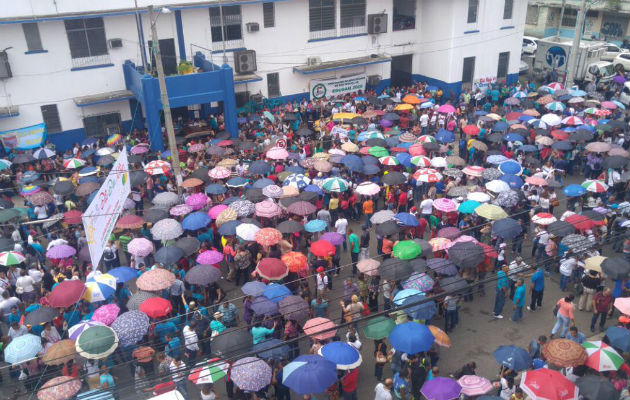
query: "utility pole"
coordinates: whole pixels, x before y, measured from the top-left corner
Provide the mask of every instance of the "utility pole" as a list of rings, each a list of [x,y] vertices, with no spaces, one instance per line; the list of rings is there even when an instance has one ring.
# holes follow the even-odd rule
[[[154,9],[151,4],[148,8],[151,26],[152,36],[152,52],[154,56],[157,69],[158,78],[165,123],[169,147],[171,154],[171,165],[176,178],[176,183],[178,194],[182,196],[182,178],[179,157],[176,142],[174,129],[165,78],[164,70],[161,53],[159,49],[159,42],[156,25],[157,17],[154,20]]]
[[[562,2],[559,20],[558,20],[556,28],[556,36],[555,34],[556,39],[558,39],[560,35],[561,25],[562,27],[562,21],[564,16],[566,3],[566,0],[563,0]]]
[[[568,64],[568,70],[566,76],[565,83],[565,87],[569,88],[573,86],[577,59],[579,52],[579,48],[582,35],[582,28],[583,28],[586,11],[586,0],[582,0],[581,3],[580,8],[578,11],[577,20],[576,24],[574,37]]]

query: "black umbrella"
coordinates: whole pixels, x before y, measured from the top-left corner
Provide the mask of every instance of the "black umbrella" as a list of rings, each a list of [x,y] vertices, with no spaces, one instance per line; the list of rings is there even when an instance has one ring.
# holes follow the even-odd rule
[[[254,203],[257,203],[262,201],[266,199],[267,198],[266,196],[262,194],[262,189],[258,188],[249,188],[245,193],[245,198],[250,201]]]
[[[592,140],[594,138],[594,134],[589,130],[583,129],[579,129],[574,132],[570,134],[569,139],[570,140],[574,142],[584,142]]]
[[[456,266],[451,260],[443,258],[434,258],[427,261],[428,268],[440,275],[454,276],[459,272]]]
[[[414,270],[408,261],[392,258],[383,261],[378,268],[379,274],[382,279],[393,281],[399,281],[408,278],[414,271]]]
[[[207,183],[212,179],[208,176],[209,169],[205,167],[200,167],[191,173],[190,177],[199,179]]]
[[[573,145],[571,142],[567,141],[560,141],[552,144],[552,149],[554,149],[564,151],[568,151],[572,149],[573,149]]]
[[[58,309],[45,306],[42,306],[33,311],[29,312],[24,318],[24,325],[37,326],[44,323],[50,322],[60,314]]]
[[[315,133],[310,129],[304,127],[299,129],[298,130],[297,132],[296,132],[298,136],[309,136]]]
[[[376,146],[387,147],[387,143],[384,139],[378,138],[371,138],[366,141],[366,145],[371,147]]]
[[[267,174],[272,171],[272,166],[268,163],[264,161],[260,160],[253,161],[250,165],[248,170],[250,174],[266,175]]]
[[[559,220],[552,223],[547,226],[547,231],[555,236],[559,237],[563,237],[574,233],[575,229],[573,225],[565,221]]]
[[[22,164],[32,162],[37,160],[29,153],[22,153],[24,154],[19,154],[13,158],[12,162],[15,164]]]
[[[405,176],[405,175],[400,172],[396,171],[391,171],[382,177],[382,182],[387,185],[391,185],[389,186],[404,184],[407,180]]]
[[[599,221],[603,221],[606,217],[606,215],[593,210],[587,210],[580,213],[580,215],[582,215],[591,220],[594,221],[598,222]]]
[[[611,126],[614,129],[620,129],[622,130],[629,125],[620,120],[612,120],[608,122],[605,125]]]
[[[279,204],[285,208],[287,208],[294,203],[301,201],[301,199],[297,196],[291,196],[293,197],[288,197],[282,198],[279,200]]]
[[[140,186],[144,186],[146,181],[149,175],[148,175],[143,171],[140,170],[130,171],[130,185],[134,187]]]
[[[160,263],[164,265],[169,266],[173,265],[184,256],[184,251],[180,247],[174,246],[165,246],[159,249],[154,255],[155,260]]]
[[[163,209],[159,208],[151,208],[144,212],[144,217],[146,221],[151,223],[155,223],[163,219],[169,218],[169,215],[167,211]]]
[[[415,272],[420,273],[424,273],[428,272],[427,262],[425,259],[421,258],[415,258],[417,259],[409,260],[408,262],[413,270]]]
[[[223,194],[227,192],[227,187],[223,185],[219,184],[211,184],[205,187],[205,193],[211,195],[216,195]]]
[[[542,128],[536,128],[534,131],[535,135],[538,136],[549,136],[551,135],[549,130]]]
[[[318,197],[319,195],[315,192],[305,191],[303,192],[302,192],[296,197],[300,200],[311,202],[315,201]]]
[[[116,161],[114,157],[110,155],[106,155],[99,158],[96,163],[99,166],[105,166],[113,164]]]
[[[277,225],[277,229],[284,234],[299,232],[303,231],[304,229],[303,225],[293,220],[286,220],[288,221],[284,221]]]
[[[480,264],[484,259],[486,255],[483,247],[472,242],[458,242],[448,249],[448,256],[451,261],[461,268],[473,268]]]
[[[626,279],[630,273],[630,262],[620,257],[609,257],[604,260],[601,265],[603,271],[609,278],[613,280],[622,279]]]
[[[395,221],[391,220],[380,224],[377,224],[375,230],[378,235],[383,236],[387,236],[395,234],[399,232],[400,232],[400,227]]]
[[[221,271],[217,268],[211,265],[197,265],[187,271],[184,278],[186,282],[195,285],[200,285],[204,286],[215,282],[221,278]]]
[[[175,245],[176,246],[183,250],[185,256],[189,256],[195,253],[200,247],[200,242],[197,238],[193,237],[183,237],[178,239]]]
[[[70,180],[60,181],[59,180],[53,185],[52,190],[55,194],[62,195],[67,195],[73,192],[75,188],[73,183]]]
[[[427,241],[423,239],[414,239],[413,241],[419,244],[420,244],[422,252],[422,256],[426,258],[433,258],[433,252],[432,245]]]
[[[384,119],[392,121],[398,121],[400,120],[400,116],[398,114],[392,113],[387,113],[381,118]]]
[[[503,134],[499,132],[494,132],[486,137],[486,141],[487,140],[491,142],[498,143],[502,142],[503,136]]]
[[[626,167],[630,163],[630,159],[627,158],[622,156],[608,156],[610,157],[606,157],[603,161],[603,168],[607,169],[610,168],[614,169]]]
[[[595,375],[586,375],[576,379],[576,384],[579,389],[579,394],[584,397],[584,400],[618,400],[620,396],[620,392],[617,391],[612,383],[606,378]]]
[[[504,218],[493,222],[492,227],[492,234],[501,238],[506,239],[512,239],[516,237],[523,231],[522,226],[518,222],[518,221],[512,218]]]
[[[235,327],[233,328],[229,328],[214,337],[212,343],[211,350],[214,355],[226,359],[247,352],[251,348],[253,340],[249,330]]]
[[[368,123],[367,119],[366,119],[363,117],[357,116],[359,117],[355,117],[351,120],[352,124],[357,125],[367,125]]]
[[[422,144],[422,145],[425,150],[430,152],[432,151],[436,151],[440,149],[440,144],[431,142],[426,142]]]
[[[468,282],[458,275],[441,278],[439,282],[441,288],[447,292],[451,293],[458,291],[462,291],[468,288],[469,285]]]

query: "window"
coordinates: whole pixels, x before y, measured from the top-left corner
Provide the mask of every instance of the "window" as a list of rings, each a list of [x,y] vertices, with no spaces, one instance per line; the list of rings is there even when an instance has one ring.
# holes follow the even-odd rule
[[[279,75],[279,73],[270,73],[268,74],[267,75],[267,80],[268,96],[269,98],[276,97],[280,96]]]
[[[88,18],[86,19],[73,19],[64,21],[72,58],[74,59],[98,56],[108,54],[103,18]]]
[[[503,18],[504,20],[508,19],[512,19],[513,11],[513,0],[505,0],[504,3]]]
[[[27,45],[28,52],[43,50],[41,39],[37,23],[23,23],[22,26],[26,41]]]
[[[62,131],[60,119],[57,106],[56,104],[51,104],[49,105],[43,105],[40,107],[41,109],[43,120],[46,126],[47,133],[58,133]]]
[[[475,62],[475,57],[469,57],[465,58],[464,57],[463,66],[462,83],[469,88],[473,82]]]
[[[332,34],[326,36],[335,36],[336,18],[335,8],[336,8],[335,0],[309,0],[309,32],[327,32]]]
[[[529,5],[527,9],[526,18],[526,24],[534,25],[538,25],[539,7],[537,6]]]
[[[501,52],[500,54],[499,52],[498,62],[497,79],[501,79],[506,78],[508,74],[508,70],[509,62],[510,52]]]
[[[475,23],[477,22],[478,12],[479,0],[468,0],[468,8],[467,19],[467,23]]]
[[[565,8],[561,23],[562,26],[571,27],[575,27],[577,22],[577,10],[573,9]],[[561,13],[561,9],[559,12]]]
[[[394,0],[393,5],[393,31],[397,31],[411,29],[415,29],[416,15],[416,0]]]
[[[222,42],[225,35],[225,41],[242,41],[242,28],[241,7],[237,5],[238,6],[226,6],[210,8],[211,31],[212,41],[215,42]],[[221,12],[223,15],[223,23],[221,23]],[[223,34],[221,28],[223,24]]]
[[[266,3],[263,3],[263,24],[264,28],[274,27],[275,25],[275,14],[274,3],[270,2]]]
[[[366,0],[340,0],[340,27],[343,28],[361,27],[365,26],[366,12]]]
[[[86,137],[100,136],[108,136],[113,134],[117,134],[121,132],[121,115],[117,112],[110,113],[91,116],[83,118],[83,121]]]

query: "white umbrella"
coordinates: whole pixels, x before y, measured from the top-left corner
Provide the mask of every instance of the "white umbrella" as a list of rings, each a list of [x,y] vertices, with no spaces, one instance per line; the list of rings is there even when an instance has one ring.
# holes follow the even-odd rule
[[[435,157],[431,159],[431,166],[437,168],[446,168],[448,165],[446,158],[442,157]]]
[[[511,190],[509,184],[501,180],[494,180],[487,182],[485,185],[486,189],[495,193],[500,193],[502,192]]]
[[[362,182],[356,187],[355,192],[361,195],[365,195],[370,196],[378,194],[380,191],[380,187],[378,184],[371,182]]]
[[[161,240],[170,240],[175,239],[183,234],[183,229],[180,223],[174,219],[168,218],[159,221],[151,228],[151,232],[154,239]]]
[[[236,235],[240,238],[246,241],[255,241],[256,234],[260,229],[259,227],[253,224],[247,223],[242,223],[236,227]]]
[[[393,211],[389,210],[381,210],[372,215],[373,216],[369,219],[374,224],[378,224],[393,220],[393,219],[395,215]]]
[[[466,194],[467,200],[471,200],[476,201],[482,203],[489,202],[491,198],[488,194],[481,192],[474,192]]]
[[[555,114],[552,113],[546,114],[541,117],[541,121],[548,125],[549,126],[555,126],[559,125],[563,122],[562,121],[561,117]]]

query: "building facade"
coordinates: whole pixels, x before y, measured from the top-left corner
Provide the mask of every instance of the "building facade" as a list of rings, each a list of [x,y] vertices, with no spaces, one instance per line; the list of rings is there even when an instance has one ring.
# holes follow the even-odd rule
[[[275,1],[233,0],[110,0],[106,1],[60,0],[0,1],[0,66],[0,121],[0,132],[46,122],[49,139],[63,148],[88,136],[102,135],[148,125],[151,131],[159,130],[160,99],[156,80],[147,71],[151,71],[151,25],[156,27],[175,119],[191,115],[203,117],[217,106],[230,113],[251,99],[270,98],[282,101],[310,98],[314,82],[365,76],[366,86],[378,89],[420,81],[441,87],[447,97],[456,97],[461,89],[498,80],[515,81],[518,76],[521,44],[527,10],[527,0],[279,0]],[[253,59],[244,50],[255,50],[256,70],[247,70]],[[161,146],[161,134],[155,131],[151,138],[157,148]],[[158,12],[151,18],[146,8],[152,3]],[[226,128],[235,134],[236,124],[231,122]],[[187,74],[191,63],[197,73]]]
[[[525,34],[537,37],[546,37],[555,35],[559,32],[560,37],[574,37],[577,16],[577,11],[581,4],[581,0],[565,0],[565,7],[564,14],[561,13],[563,0],[530,0],[527,11]],[[584,24],[584,37],[605,40],[619,45],[630,36],[630,1],[624,0],[604,0],[595,2],[587,1],[587,11]]]

